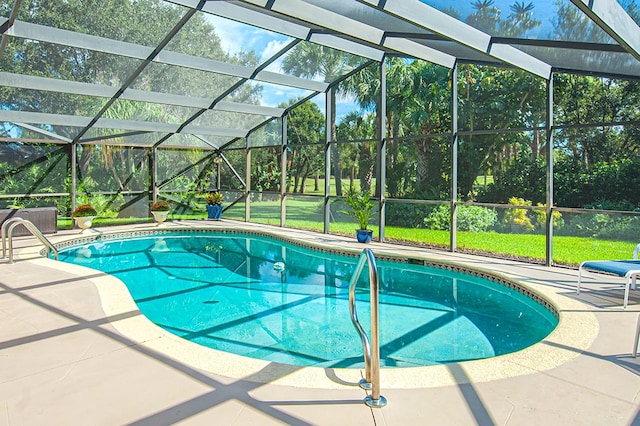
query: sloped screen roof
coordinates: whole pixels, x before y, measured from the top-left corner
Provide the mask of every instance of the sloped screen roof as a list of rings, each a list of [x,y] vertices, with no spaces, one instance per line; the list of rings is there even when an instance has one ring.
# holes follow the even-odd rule
[[[0,5],[0,85],[2,104],[0,112],[4,140],[16,139],[62,143],[102,143],[118,145],[188,147],[216,149],[244,137],[265,123],[284,114],[289,99],[309,99],[347,76],[328,72],[302,72],[285,59],[294,46],[321,45],[328,59],[335,52],[345,52],[353,71],[389,54],[418,58],[451,68],[459,61],[518,67],[542,78],[549,78],[554,70],[627,78],[640,78],[640,32],[636,23],[638,8],[632,0],[535,0],[528,2],[497,0],[454,1],[436,0],[279,0],[215,1],[179,0],[101,1],[17,0]]]

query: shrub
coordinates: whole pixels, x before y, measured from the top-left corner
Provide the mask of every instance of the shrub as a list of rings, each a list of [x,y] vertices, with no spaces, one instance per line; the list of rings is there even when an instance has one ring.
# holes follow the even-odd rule
[[[480,190],[476,200],[481,202],[502,203],[510,202],[508,198],[510,194],[517,194],[525,199],[536,202],[544,202],[546,198],[545,190],[546,186],[546,168],[544,159],[539,157],[535,160],[528,154],[521,152],[515,160],[511,162],[505,170],[497,169],[494,175],[494,182]]]
[[[568,235],[582,237],[628,241],[637,242],[637,234],[640,227],[640,217],[630,216],[624,216],[613,214],[591,213],[576,213],[569,216],[564,227],[556,235]]]
[[[504,221],[506,225],[514,225],[522,228],[526,231],[533,231],[535,228],[530,218],[527,213],[527,209],[511,208],[513,209],[508,209],[505,213]],[[532,201],[527,201],[522,198],[515,197],[511,197],[508,201],[510,205],[519,206],[532,206]]]
[[[546,225],[546,210],[534,210],[530,212],[534,218],[533,224],[537,230],[545,229]],[[562,228],[564,225],[564,221],[560,212],[554,211],[552,215],[553,226],[555,230]],[[537,206],[542,207],[546,207],[546,204],[537,203]]]
[[[495,210],[478,206],[459,206],[457,209],[457,230],[461,231],[480,232],[484,232],[493,228],[497,221],[497,214]],[[450,230],[450,205],[447,204],[438,206],[428,216],[424,218],[424,224],[428,229],[441,230]]]
[[[424,218],[433,208],[418,204],[402,203],[393,202],[386,205],[386,223],[393,226],[409,228],[425,228]]]

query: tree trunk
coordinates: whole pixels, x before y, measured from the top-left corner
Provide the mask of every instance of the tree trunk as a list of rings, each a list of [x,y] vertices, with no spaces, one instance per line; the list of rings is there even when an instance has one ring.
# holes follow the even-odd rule
[[[89,164],[95,147],[91,145],[82,145],[82,152],[80,157],[78,161],[78,166],[80,173],[80,177],[83,178],[87,176]]]
[[[360,184],[361,190],[369,191],[371,189],[371,185],[375,167],[374,160],[369,145],[366,143],[360,143],[359,162],[359,174]]]
[[[337,147],[337,142],[331,144],[331,148],[333,163],[333,171],[335,180],[336,192],[336,196],[342,196],[341,171],[340,161],[339,154]],[[330,98],[331,106],[331,140],[336,142],[337,138],[337,129],[335,121],[336,117],[336,110],[335,112],[336,104],[335,93],[332,89]]]
[[[350,189],[352,189],[354,188],[355,176],[355,164],[352,164],[350,171],[350,177],[349,175],[350,181]]]

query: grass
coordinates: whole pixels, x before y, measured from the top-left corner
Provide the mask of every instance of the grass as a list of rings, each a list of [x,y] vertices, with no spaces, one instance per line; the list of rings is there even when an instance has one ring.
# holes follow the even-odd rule
[[[474,183],[475,188],[480,187],[484,187],[494,182],[494,176],[492,175],[478,175]]]
[[[544,262],[546,255],[545,235],[539,234],[497,233],[498,232],[457,232],[457,248],[461,251],[498,254],[502,256]],[[556,264],[577,265],[585,260],[625,258],[630,258],[635,246],[633,242],[566,236],[553,236],[553,259]],[[322,232],[324,227],[323,223],[322,200],[311,197],[301,200],[297,197],[287,201],[287,227],[306,229]],[[450,238],[449,231],[387,226],[385,230],[385,238],[390,241],[403,242],[412,244],[441,247],[448,250]],[[280,202],[271,202],[251,203],[251,222],[280,225]],[[353,219],[339,212],[333,212],[329,231],[336,234],[347,235],[354,235],[357,226]],[[373,225],[369,227],[374,231],[374,235],[378,235],[378,227]]]
[[[324,195],[324,188],[325,182],[324,178],[320,178],[317,192],[315,189],[315,180],[312,178],[305,180],[305,191],[303,195]],[[344,194],[350,187],[351,183],[348,177],[341,180],[342,190]],[[334,177],[331,177],[329,182],[330,188],[330,194],[334,196],[336,195],[336,185]],[[360,179],[354,179],[353,184],[356,190],[360,188]],[[371,186],[375,187],[376,182],[375,177],[372,181]]]
[[[318,182],[318,190],[315,189],[315,178],[308,178],[305,182],[305,191],[303,195],[324,195],[324,186],[325,182],[324,178],[320,178]],[[478,175],[474,183],[474,187],[477,189],[482,188],[494,182],[494,176],[490,175],[485,176],[483,175]],[[330,183],[330,194],[335,196],[336,192],[335,179],[331,176]],[[348,177],[342,179],[342,186],[343,192],[349,188],[350,184],[350,180]],[[355,179],[353,184],[356,189],[360,188],[360,183],[359,179]],[[375,188],[375,179],[373,179],[371,185]]]
[[[457,248],[462,251],[494,253],[521,259],[528,259],[542,262],[546,257],[546,248],[545,235],[535,234],[515,234],[491,232],[457,232]],[[600,240],[592,238],[565,236],[554,236],[553,241],[553,259],[555,263],[566,265],[578,265],[585,260],[630,258],[636,244],[631,242],[606,240]],[[385,236],[389,239],[414,243],[428,244],[448,248],[450,236],[448,231],[386,227]]]
[[[457,247],[460,251],[495,254],[505,257],[544,262],[546,256],[545,235],[536,234],[499,233],[493,232],[457,232]],[[630,258],[636,243],[631,242],[568,236],[553,236],[553,263],[574,266],[586,260]],[[305,229],[322,232],[324,228],[322,198],[301,195],[287,198],[287,208],[286,227]],[[433,246],[448,250],[450,238],[449,231],[387,226],[385,230],[385,239],[389,241],[428,246]],[[251,222],[267,224],[276,226],[280,226],[280,201],[251,202]],[[330,233],[345,235],[355,235],[356,224],[352,218],[339,211],[343,208],[336,204],[331,207]],[[137,223],[153,223],[153,218],[99,218],[94,219],[94,226],[104,226]],[[244,220],[245,203],[241,203],[226,211],[222,216],[231,219]],[[168,219],[201,219],[207,216],[205,212],[201,214],[171,214]],[[72,225],[71,218],[58,218],[58,229],[70,229]],[[374,236],[379,236],[378,227],[372,224],[369,228],[374,231]]]

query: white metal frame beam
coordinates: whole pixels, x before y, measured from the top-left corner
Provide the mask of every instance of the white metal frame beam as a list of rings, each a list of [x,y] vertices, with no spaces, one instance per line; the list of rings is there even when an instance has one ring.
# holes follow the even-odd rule
[[[637,24],[615,0],[572,0],[570,1],[607,33],[632,55],[640,61],[640,30]]]
[[[154,48],[116,40],[33,24],[17,20],[4,34],[11,36],[95,51],[142,60],[146,60],[152,52]],[[328,87],[327,83],[302,78],[289,75],[263,71],[254,77],[255,70],[251,68],[209,59],[163,50],[154,58],[154,62],[208,72],[212,72],[226,75],[314,91],[323,92]]]
[[[0,86],[39,90],[107,98],[115,96],[118,91],[117,87],[78,82],[42,77],[0,72]],[[157,92],[153,92],[127,88],[119,98],[129,100],[203,109],[208,109],[212,102],[211,99]],[[215,104],[213,110],[242,113],[272,117],[281,117],[285,109],[258,105],[238,103],[229,101],[222,101]]]
[[[378,45],[385,51],[392,51],[427,61],[450,68],[455,64],[455,57],[423,45],[407,40],[401,41],[387,40],[384,31],[364,23],[327,10],[323,8],[300,1],[290,0],[276,0],[269,2],[258,0],[245,0],[245,3],[252,4],[283,15],[312,24],[348,38],[360,40],[366,45]],[[341,38],[334,46],[340,50],[348,51],[349,41]],[[381,60],[381,56],[371,59]]]
[[[247,136],[248,130],[188,125],[181,129],[182,123],[143,122],[139,121],[99,118],[92,127],[94,128],[115,129],[133,131],[158,132],[171,134],[176,133],[198,135],[207,135],[229,137],[234,138]],[[14,123],[19,122],[34,124],[38,124],[67,126],[83,128],[89,125],[93,117],[20,111],[0,110],[0,122],[5,121]]]
[[[519,50],[512,46],[492,43],[491,36],[440,11],[417,0],[358,0],[415,25],[438,34],[448,39],[467,46],[475,50],[486,54],[499,60],[549,80],[551,73],[551,65],[544,62]]]

